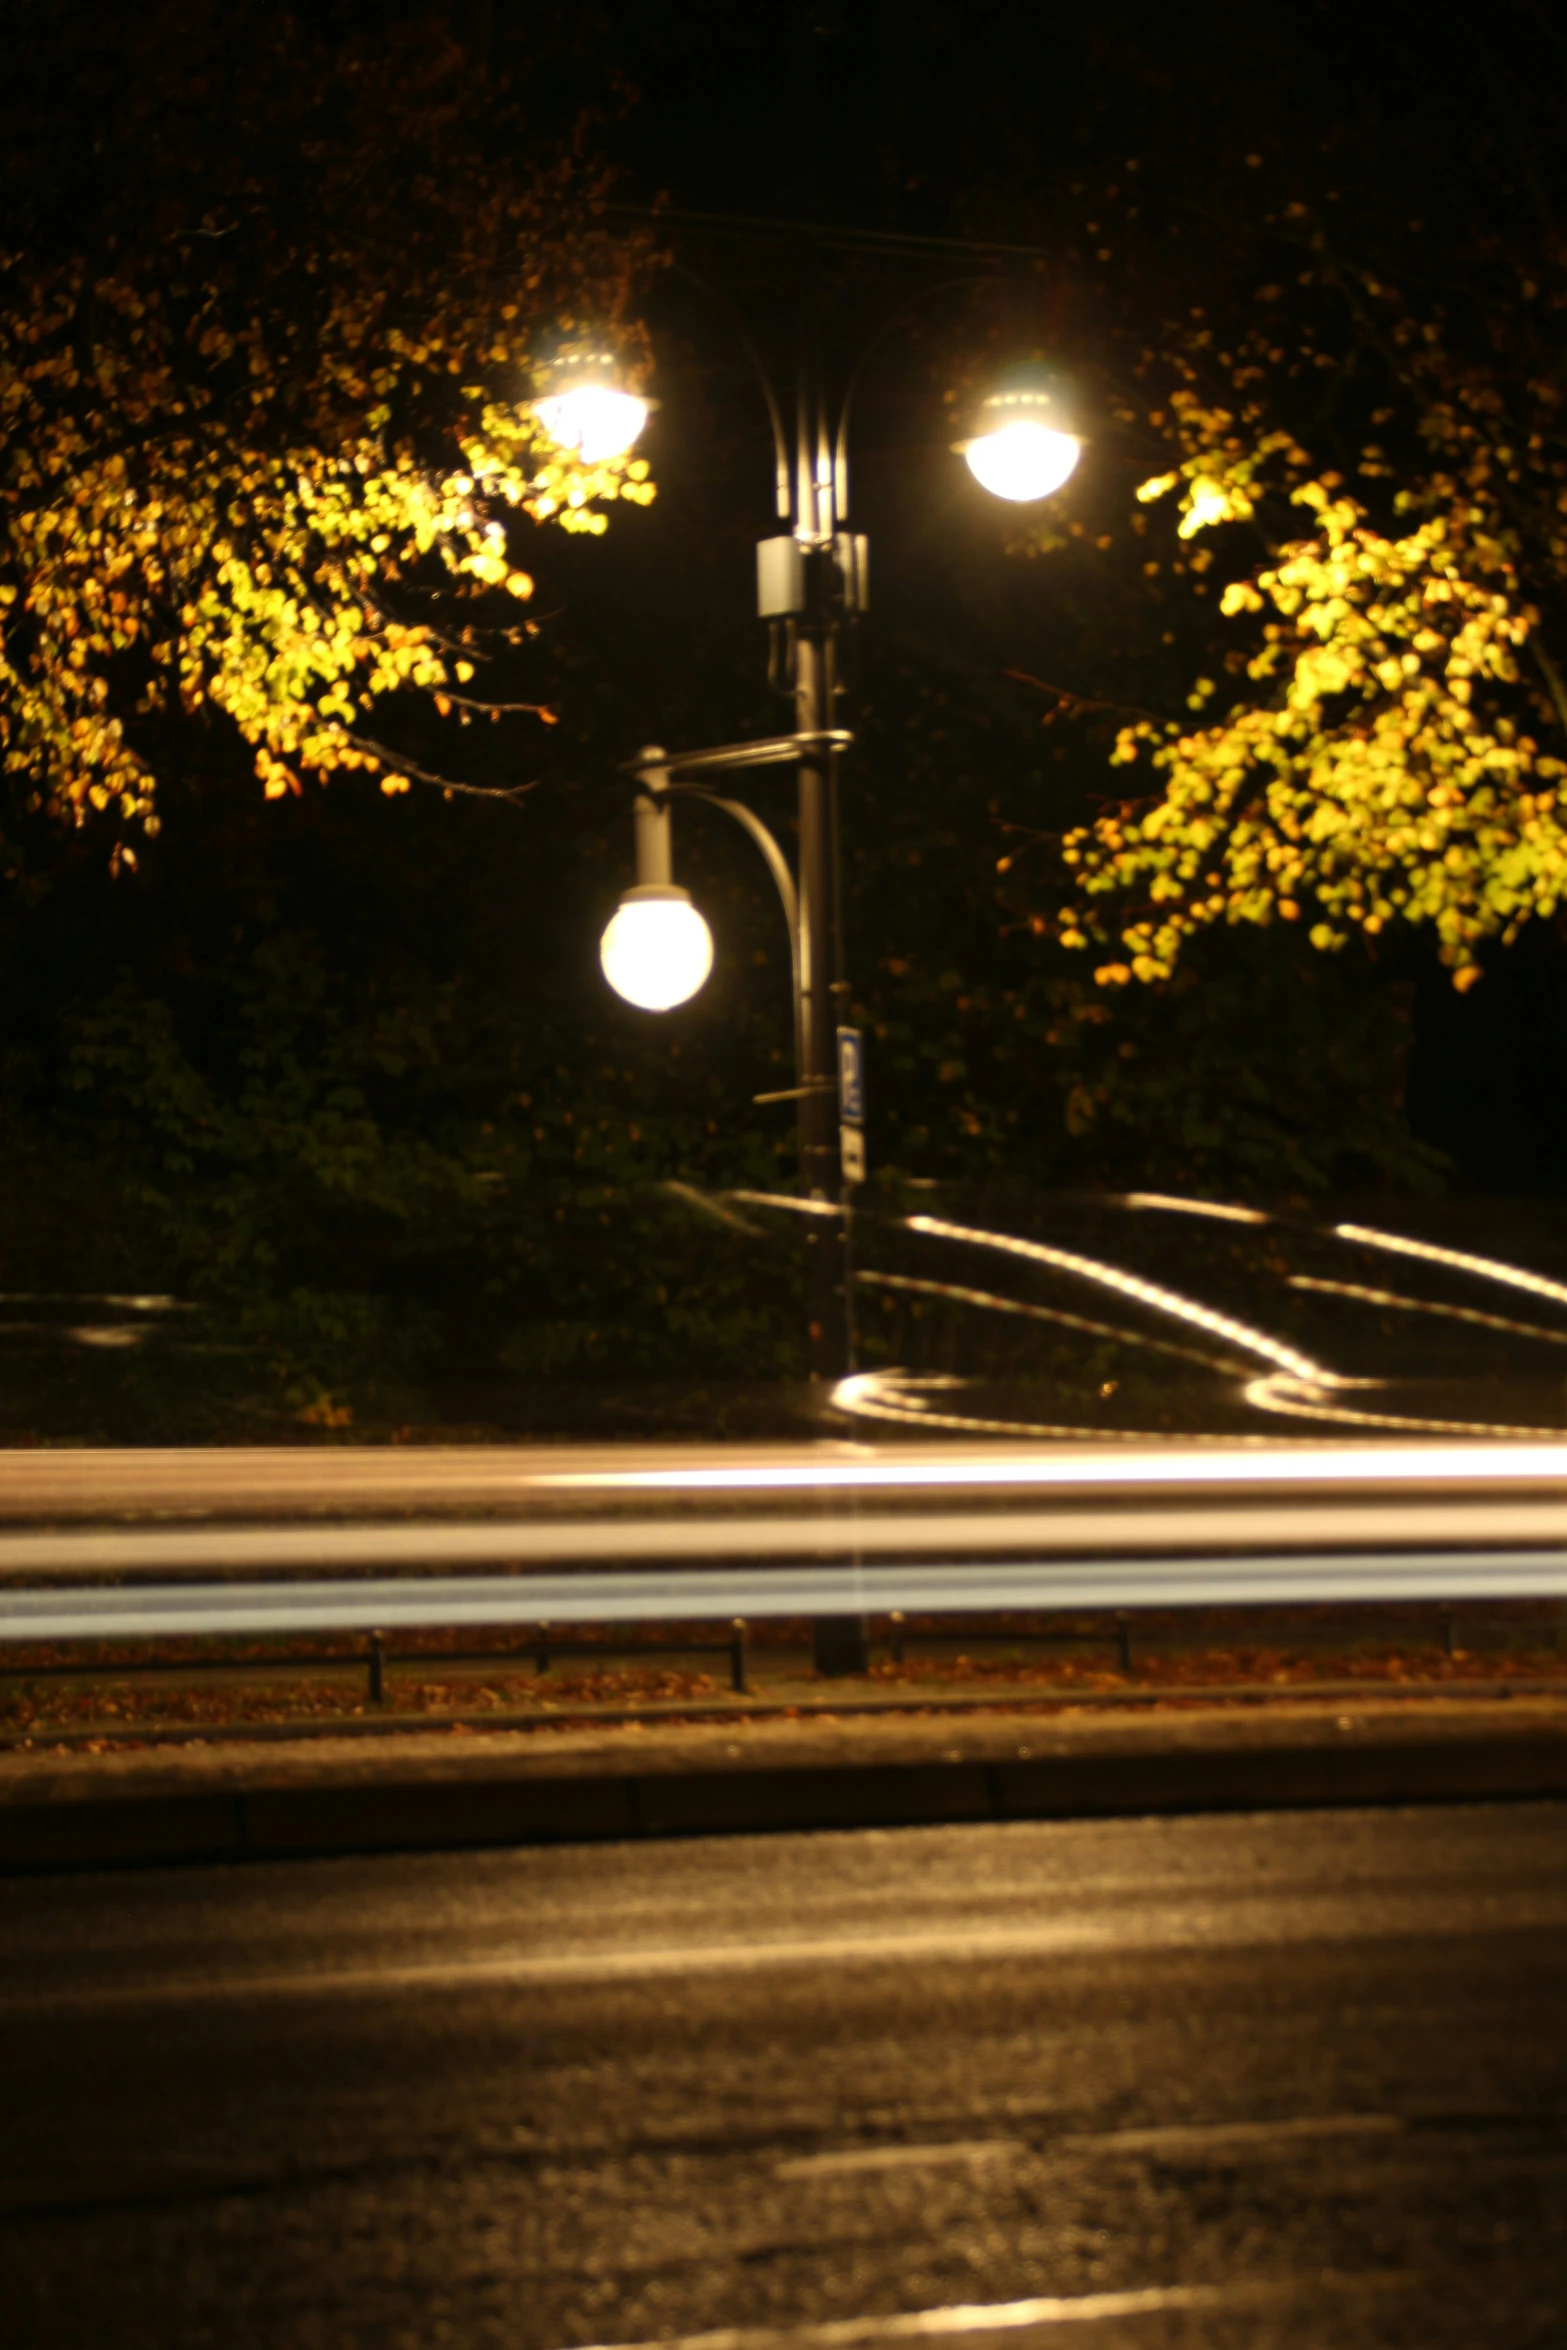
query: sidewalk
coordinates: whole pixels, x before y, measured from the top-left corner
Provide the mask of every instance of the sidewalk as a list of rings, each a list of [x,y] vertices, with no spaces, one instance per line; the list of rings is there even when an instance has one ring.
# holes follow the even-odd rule
[[[89,1753],[58,1749],[0,1754],[0,1871],[58,1869],[741,1832],[1209,1811],[1567,1797],[1567,1695],[1405,1700],[1368,1695],[1354,1700],[1289,1699],[1260,1712],[1196,1705],[1149,1714],[1055,1711],[998,1717],[822,1715],[808,1721],[744,1719],[534,1731],[418,1731],[376,1739],[323,1736],[294,1747],[243,1743]]]

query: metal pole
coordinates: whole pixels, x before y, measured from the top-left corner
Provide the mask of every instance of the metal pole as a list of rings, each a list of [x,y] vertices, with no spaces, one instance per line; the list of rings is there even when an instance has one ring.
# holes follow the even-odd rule
[[[801,761],[798,788],[799,985],[799,1144],[802,1193],[810,1200],[836,1202],[839,1192],[831,958],[831,847],[826,759],[810,758]],[[835,1218],[809,1216],[805,1221],[805,1302],[811,1379],[831,1382],[845,1373],[839,1232]],[[796,688],[797,726],[802,733],[818,733],[829,727],[826,624],[809,617],[800,628],[797,645]]]
[[[829,757],[823,754],[803,757],[798,771],[799,1013],[799,1140],[801,1187],[807,1200],[836,1203],[840,1194],[835,1100],[833,843]],[[796,400],[795,534],[803,555],[804,608],[796,624],[794,687],[797,734],[817,738],[834,724],[832,540],[835,526],[835,485],[826,426],[812,264],[807,260],[802,281]],[[836,1218],[807,1216],[805,1223],[805,1298],[809,1371],[813,1382],[841,1378],[848,1368],[842,1333],[841,1247]]]
[[[836,1064],[837,1028],[846,1018],[851,992],[846,976],[843,915],[844,892],[841,841],[841,778],[838,754],[831,752],[827,764],[829,871],[832,912],[831,962],[834,1077],[841,1085]],[[839,1183],[842,1214],[838,1232],[838,1280],[843,1373],[853,1375],[858,1369],[854,1276],[853,1189],[842,1166],[842,1101],[834,1096],[834,1115],[839,1121]],[[840,691],[838,676],[838,631],[836,621],[827,643],[829,708],[837,710]],[[841,455],[835,471],[835,496],[839,487],[846,489],[846,471]]]
[[[799,987],[799,1143],[802,1194],[820,1203],[841,1203],[835,1035],[841,943],[835,893],[835,812],[831,755],[802,757],[798,786]],[[797,624],[795,671],[796,730],[801,736],[821,736],[836,724],[837,587],[833,550],[840,498],[847,496],[843,468],[834,462],[815,333],[814,288],[808,287],[802,322],[797,399],[796,534],[805,548],[806,609]],[[841,1216],[805,1216],[804,1296],[812,1383],[837,1380],[851,1368],[844,1223]],[[869,1625],[864,1614],[814,1618],[812,1655],[819,1674],[836,1677],[869,1670]]]

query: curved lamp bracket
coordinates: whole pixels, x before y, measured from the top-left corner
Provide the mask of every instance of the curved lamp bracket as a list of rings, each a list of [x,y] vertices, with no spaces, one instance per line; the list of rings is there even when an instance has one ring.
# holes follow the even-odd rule
[[[646,860],[650,875],[655,860],[665,881],[671,869],[668,842],[669,801],[675,794],[698,799],[723,811],[746,832],[760,852],[777,889],[789,936],[797,1053],[801,1041],[802,989],[799,892],[787,858],[770,828],[744,803],[725,797],[703,783],[684,779],[832,754],[852,746],[852,731],[836,729],[777,737],[671,755],[658,746],[647,746],[629,766],[643,789],[637,803],[639,881]],[[769,1100],[795,1098],[799,1090],[761,1098]]]

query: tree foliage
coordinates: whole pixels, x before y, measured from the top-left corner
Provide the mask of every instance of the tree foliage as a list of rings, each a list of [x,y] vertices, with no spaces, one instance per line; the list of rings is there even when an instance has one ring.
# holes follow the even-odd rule
[[[734,1036],[733,998],[654,1028],[609,997],[596,970],[600,872],[611,856],[580,803],[541,790],[521,813],[424,794],[388,806],[363,793],[312,793],[276,805],[173,775],[165,785],[165,828],[135,877],[114,879],[90,839],[66,835],[54,881],[0,921],[0,1094],[9,1146],[0,1192],[0,1270],[10,1291],[178,1298],[141,1348],[97,1348],[84,1300],[52,1348],[10,1330],[0,1351],[0,1439],[28,1429],[382,1433],[401,1424],[558,1429],[573,1424],[585,1385],[778,1376],[798,1363],[793,1251],[748,1252],[668,1185],[787,1184],[787,1147],[731,1113],[759,1056],[755,1035]]]
[[[1567,897],[1567,699],[1551,643],[1567,593],[1567,446],[1550,339],[1567,307],[1567,278],[1552,239],[1522,255],[1485,305],[1420,305],[1386,273],[1342,261],[1306,216],[1297,232],[1325,296],[1295,293],[1287,318],[1266,315],[1283,290],[1267,286],[1264,323],[1236,332],[1229,350],[1199,313],[1139,370],[1169,388],[1149,402],[1145,428],[1164,437],[1175,462],[1137,489],[1144,506],[1180,493],[1162,555],[1230,623],[1228,644],[1213,639],[1181,720],[1140,712],[1120,728],[1111,763],[1123,770],[1152,769],[1153,790],[1123,797],[1068,834],[1062,850],[1077,889],[1058,926],[1064,944],[1110,946],[1101,982],[1167,979],[1189,939],[1209,926],[1299,921],[1320,950],[1403,925],[1430,932],[1460,989],[1477,980],[1485,941],[1513,942],[1528,919],[1554,920]]]
[[[440,21],[415,17],[375,38],[331,38],[307,20],[257,5],[214,13],[174,0],[113,24],[97,9],[27,10],[4,134],[13,225],[0,267],[0,760],[28,806],[82,824],[94,809],[155,830],[156,743],[168,718],[214,708],[239,730],[268,797],[300,790],[303,774],[365,769],[395,793],[418,768],[376,732],[375,707],[409,687],[470,710],[478,647],[523,633],[519,603],[532,593],[515,535],[521,519],[598,531],[609,500],[652,495],[640,461],[585,467],[547,445],[528,405],[542,345],[625,317],[627,248],[596,220],[602,180],[575,145],[538,139],[516,90],[484,90]],[[97,133],[90,163],[71,174],[83,114]],[[75,100],[70,119],[49,112],[55,88]]]

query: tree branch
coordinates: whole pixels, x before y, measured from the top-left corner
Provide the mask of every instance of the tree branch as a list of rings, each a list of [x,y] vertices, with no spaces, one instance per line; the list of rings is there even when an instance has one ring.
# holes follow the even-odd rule
[[[536,787],[534,781],[509,787],[476,785],[425,770],[402,754],[375,740],[350,733],[347,738],[355,748],[373,755],[390,771],[407,780],[438,788],[449,795],[456,794],[517,805]]]
[[[1546,683],[1557,718],[1563,732],[1567,735],[1567,685],[1557,664],[1537,636],[1531,634],[1528,641],[1535,660]]]
[[[1156,724],[1169,723],[1165,718],[1140,706],[1116,701],[1095,700],[1059,686],[1017,669],[1010,668],[1002,672],[1007,678],[1056,696],[1057,710],[1049,713],[1049,719],[1061,714],[1104,713],[1140,718]]]

